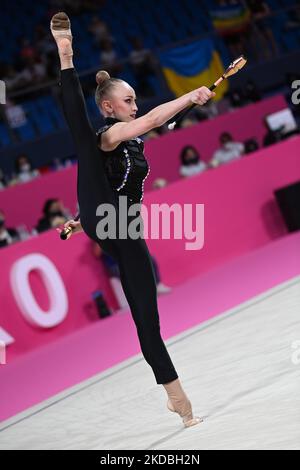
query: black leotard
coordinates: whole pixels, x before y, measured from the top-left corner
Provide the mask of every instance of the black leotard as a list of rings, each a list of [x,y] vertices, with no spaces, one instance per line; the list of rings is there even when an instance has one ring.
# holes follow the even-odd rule
[[[98,145],[98,140],[107,127],[99,130],[97,136],[91,125],[88,116],[83,95],[78,76],[74,68],[61,70],[61,78],[60,83],[62,104],[66,120],[71,131],[78,157],[78,180],[77,191],[80,210],[80,218],[83,229],[88,236],[99,244],[101,248],[117,260],[120,271],[120,280],[130,308],[140,342],[142,352],[146,360],[152,369],[158,384],[168,383],[178,378],[176,371],[161,336],[157,302],[157,292],[153,266],[149,250],[143,237],[135,239],[128,237],[124,239],[119,238],[99,240],[96,233],[96,228],[99,218],[96,214],[97,207],[101,204],[113,204],[117,213],[119,209],[119,195],[127,195],[129,200],[128,205],[141,202],[143,195],[142,183],[148,172],[149,167],[143,154],[143,145],[139,138],[122,143],[112,152],[103,152]],[[127,161],[131,161],[127,179],[124,184],[124,176],[129,165]],[[115,124],[107,119],[107,126]],[[128,217],[127,222],[131,223],[132,217]],[[129,152],[125,156],[124,148]]]

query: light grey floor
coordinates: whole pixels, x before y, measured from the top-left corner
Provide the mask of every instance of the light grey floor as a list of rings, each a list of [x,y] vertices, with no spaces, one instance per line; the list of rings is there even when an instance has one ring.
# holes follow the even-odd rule
[[[73,388],[3,423],[0,427],[0,449],[96,449],[101,450],[130,449],[167,449],[171,450],[206,449],[300,449],[300,365],[292,362],[292,343],[300,340],[300,278],[296,278],[257,297],[207,323],[194,328],[167,342],[168,348],[185,389],[193,404],[196,414],[206,417],[204,423],[188,429],[183,428],[179,416],[168,411],[166,407],[166,394],[162,386],[156,384],[152,371],[140,355]]]

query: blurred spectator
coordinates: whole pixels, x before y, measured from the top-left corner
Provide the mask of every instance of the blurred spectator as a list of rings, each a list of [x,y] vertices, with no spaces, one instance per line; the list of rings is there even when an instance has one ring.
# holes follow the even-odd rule
[[[136,88],[138,96],[145,97],[153,96],[155,93],[152,86],[149,82],[149,76],[154,75],[156,71],[157,67],[157,62],[151,50],[144,47],[141,38],[137,37],[133,37],[129,40],[131,41],[132,49],[129,55],[129,62],[132,67],[137,83]]]
[[[254,24],[256,40],[257,42],[258,39],[257,50],[263,53],[263,59],[268,59],[279,54],[279,49],[275,39],[271,28],[272,24],[270,19],[271,11],[269,5],[265,1],[261,0],[247,0],[247,4],[252,14],[252,19],[254,20]]]
[[[244,91],[244,95],[246,102],[250,103],[254,103],[260,101],[262,98],[260,91],[259,91],[257,86],[253,80],[249,79],[248,78]]]
[[[148,132],[142,136],[143,140],[149,140],[154,139],[160,137],[160,133],[155,129],[152,129],[152,130]]]
[[[225,132],[221,134],[219,139],[221,146],[218,150],[215,151],[211,160],[209,163],[210,166],[215,167],[228,162],[232,160],[238,159],[245,151],[244,144],[239,142],[234,142],[231,133]]]
[[[179,125],[179,128],[183,128],[182,129],[194,126],[196,123],[197,125],[197,121],[194,117],[190,116],[183,119]]]
[[[266,119],[263,120],[264,124],[267,131],[263,139],[263,146],[266,147],[274,144],[281,141],[282,139],[282,130],[284,129],[284,125],[275,130],[273,130],[270,128]]]
[[[244,2],[237,0],[216,0],[211,6],[209,13],[210,13],[214,27],[223,39],[229,50],[232,59],[235,59],[243,53],[245,49],[245,36],[250,24],[250,14],[248,9]]]
[[[247,154],[251,153],[259,149],[259,145],[256,139],[254,138],[249,138],[251,139],[247,139],[244,143],[245,148],[245,152],[243,153]]]
[[[226,94],[226,96],[229,100],[232,108],[238,108],[243,106],[249,103],[253,103],[261,100],[261,94],[256,84],[252,79],[248,79],[243,89],[240,87],[236,87],[229,90]]]
[[[73,161],[71,157],[67,157],[63,159],[55,158],[52,162],[50,166],[50,169],[53,171],[59,171],[72,166],[72,165],[76,163],[76,159]]]
[[[9,99],[6,99],[6,103],[4,106],[5,113],[9,126],[13,129],[20,127],[26,124],[27,123],[27,119],[26,114],[23,108],[20,104],[16,104],[13,100]]]
[[[21,64],[26,65],[28,60],[35,59],[37,56],[37,51],[35,47],[31,43],[29,39],[23,36],[20,40],[19,58],[21,59]]]
[[[101,47],[102,51],[100,55],[101,67],[107,71],[112,77],[117,76],[117,74],[121,72],[122,68],[122,66],[119,62],[118,63],[119,59],[115,50],[113,47],[111,40],[106,39],[102,42]]]
[[[15,169],[16,173],[13,178],[10,182],[9,184],[12,185],[20,183],[25,183],[30,181],[39,176],[39,174],[40,174],[38,170],[32,168],[32,164],[30,160],[27,156],[28,155],[23,154],[18,157],[15,162]]]
[[[285,23],[283,29],[285,32],[293,30],[298,29],[300,25],[300,4],[298,4],[291,10],[287,12],[289,17],[288,21]]]
[[[102,42],[107,40],[114,43],[114,39],[106,23],[97,16],[95,14],[92,19],[88,29],[93,35],[94,37],[94,41],[96,45],[101,47]]]
[[[46,67],[44,63],[42,63],[40,59],[29,58],[27,62],[27,66],[24,69],[21,74],[22,79],[23,78],[27,85],[37,84],[45,82],[45,81],[47,77]]]
[[[20,72],[18,72],[12,64],[8,64],[5,63],[1,64],[1,79],[5,82],[7,91],[10,91],[15,90],[19,87],[23,85],[24,81]]]
[[[244,96],[242,91],[240,87],[236,87],[236,88],[231,89],[226,95],[229,99],[231,107],[234,108],[242,107],[245,103]]]
[[[213,100],[209,100],[205,105],[201,106],[196,106],[194,110],[193,109],[193,114],[197,120],[197,121],[201,121],[207,119],[211,119],[215,117],[219,114],[218,108],[216,104]]]
[[[48,54],[50,54],[53,52],[57,52],[57,47],[50,32],[41,24],[37,24],[36,28],[35,29],[35,43],[36,49],[40,57],[42,57],[47,58]]]
[[[180,155],[181,165],[179,172],[182,177],[189,177],[201,173],[207,169],[207,164],[201,160],[201,158],[198,152],[195,147],[188,145],[190,146],[185,146],[182,150]]]
[[[2,169],[0,167],[0,190],[4,189],[6,185],[6,178],[4,174]]]
[[[162,178],[158,178],[156,179],[155,179],[152,185],[153,189],[160,189],[164,187],[168,184],[166,179]]]
[[[120,274],[119,267],[117,261],[104,251],[100,247],[96,242],[94,245],[94,253],[96,257],[102,260],[107,271],[110,277],[116,277],[120,279]],[[161,282],[161,278],[159,270],[158,265],[154,257],[150,254],[153,265],[156,282],[157,292],[159,294],[165,294],[171,292],[172,289]]]
[[[7,228],[5,224],[5,215],[2,210],[1,212],[0,210],[0,248],[7,246],[19,240],[19,236],[17,231],[13,228]]]
[[[39,233],[43,232],[52,228],[56,228],[64,224],[68,220],[72,218],[70,212],[64,206],[62,202],[58,199],[48,199],[45,203],[43,209],[43,216],[38,222],[36,229]]]

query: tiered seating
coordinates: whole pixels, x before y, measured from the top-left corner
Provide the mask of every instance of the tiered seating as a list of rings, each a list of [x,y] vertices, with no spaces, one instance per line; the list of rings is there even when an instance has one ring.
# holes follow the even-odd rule
[[[99,12],[99,16],[108,24],[116,41],[115,46],[120,59],[126,58],[131,50],[130,36],[141,36],[146,47],[155,48],[214,31],[209,14],[212,4],[211,0],[162,0],[158,3],[152,3],[147,0],[116,0],[112,2],[107,2]],[[13,62],[18,53],[19,37],[27,37],[32,40],[34,36],[35,27],[39,22],[49,28],[49,20],[50,2],[46,1],[36,4],[30,4],[24,0],[16,0],[13,8],[10,0],[3,0],[1,4],[0,35],[0,61],[7,62]],[[32,101],[25,101],[24,106],[28,115],[29,123],[16,131],[21,141],[27,141],[54,132],[65,127],[65,122],[57,105],[51,96]],[[94,45],[92,35],[87,29],[95,12],[88,12],[78,16],[71,17],[75,51],[74,60],[78,72],[100,66],[100,48]],[[284,26],[289,19],[288,11],[282,11],[271,17],[271,27],[281,50],[286,52],[300,48],[300,29],[285,31]],[[285,9],[296,4],[296,0],[267,0],[273,14],[280,9]],[[9,134],[3,124],[0,128],[0,148],[11,144]],[[125,65],[121,77],[136,87],[136,82],[134,76],[129,66]],[[222,40],[216,38],[216,45],[226,63],[228,60],[228,52]],[[88,107],[91,117],[97,117],[98,113],[91,95],[88,99]],[[150,81],[157,94],[162,92],[159,81],[153,76]]]

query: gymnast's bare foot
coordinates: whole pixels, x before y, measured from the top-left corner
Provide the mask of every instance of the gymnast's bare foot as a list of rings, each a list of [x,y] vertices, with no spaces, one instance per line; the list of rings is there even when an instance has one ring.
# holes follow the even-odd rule
[[[73,57],[72,41],[73,37],[71,31],[71,26],[70,21],[67,15],[63,12],[59,12],[53,16],[51,22],[50,26],[51,32],[57,44],[58,49],[61,56],[68,57]]]

